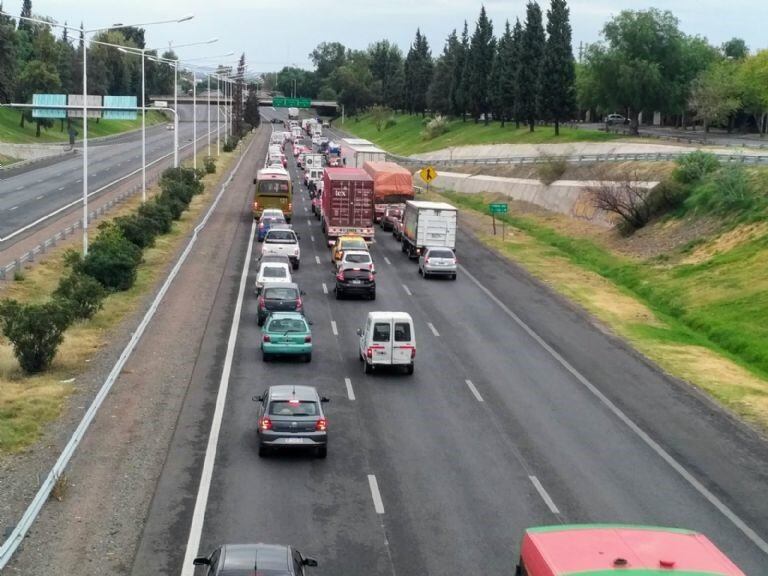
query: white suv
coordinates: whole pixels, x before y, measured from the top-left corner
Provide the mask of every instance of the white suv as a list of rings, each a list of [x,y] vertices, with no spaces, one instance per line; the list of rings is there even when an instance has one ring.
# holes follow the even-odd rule
[[[300,249],[298,236],[293,229],[286,226],[277,226],[272,228],[267,232],[262,247],[262,257],[267,256],[282,256],[286,257],[290,260],[293,270],[298,270],[300,263]]]

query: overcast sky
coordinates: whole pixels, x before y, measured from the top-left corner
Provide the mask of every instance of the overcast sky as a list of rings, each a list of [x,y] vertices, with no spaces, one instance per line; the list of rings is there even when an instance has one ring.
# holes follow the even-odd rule
[[[129,24],[174,18],[193,13],[196,17],[187,23],[152,26],[147,28],[148,47],[164,47],[171,41],[178,45],[216,36],[220,38],[217,45],[179,49],[179,56],[188,58],[245,51],[250,70],[272,71],[291,64],[311,68],[308,54],[321,41],[338,41],[351,48],[365,48],[373,41],[386,38],[396,43],[406,52],[418,26],[426,33],[434,56],[441,52],[447,34],[454,28],[461,29],[465,18],[473,29],[481,3],[465,0],[129,0],[123,2],[107,0],[33,0],[33,12],[77,25],[83,20],[87,29],[119,22]],[[640,0],[569,0],[575,54],[580,43],[596,42],[604,22],[624,9],[643,9],[651,6],[672,11],[678,17],[684,33],[702,35],[717,45],[734,36],[743,37],[752,50],[767,47],[768,0],[657,0],[651,3]],[[505,20],[524,19],[525,0],[491,1],[484,3],[497,33],[503,28]],[[19,14],[22,0],[4,0],[5,10]],[[542,9],[545,13],[550,0],[541,0]]]

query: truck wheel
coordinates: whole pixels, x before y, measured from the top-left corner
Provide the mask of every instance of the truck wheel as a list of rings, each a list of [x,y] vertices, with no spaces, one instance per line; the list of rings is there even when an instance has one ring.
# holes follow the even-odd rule
[[[296,260],[292,265],[292,269],[294,270],[298,270],[300,265],[300,261],[298,260]]]
[[[373,371],[373,366],[366,361],[365,360],[364,370],[365,374],[371,374]]]

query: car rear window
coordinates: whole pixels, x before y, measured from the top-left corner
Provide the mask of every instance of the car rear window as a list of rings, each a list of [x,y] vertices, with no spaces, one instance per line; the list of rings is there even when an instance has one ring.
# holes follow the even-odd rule
[[[450,259],[454,258],[454,253],[449,250],[430,250],[427,256],[434,258],[443,258]]]
[[[287,332],[307,332],[307,326],[303,320],[296,318],[276,318],[268,323],[267,329],[268,331]]]
[[[296,243],[296,238],[294,232],[287,230],[270,230],[266,237],[266,243]]]
[[[269,409],[269,415],[296,417],[301,416],[314,416],[318,414],[318,407],[316,402],[310,401],[273,400],[270,404]]]
[[[298,299],[298,295],[297,290],[293,288],[283,287],[270,287],[265,290],[265,299],[280,300],[294,300]]]
[[[369,270],[364,270],[344,269],[343,273],[345,279],[365,279],[367,280],[370,274]]]
[[[371,258],[369,254],[347,254],[345,257],[345,261],[351,263],[371,263]]]
[[[390,325],[387,323],[375,323],[373,330],[373,338],[372,338],[374,342],[390,342]]]
[[[341,246],[342,249],[347,250],[358,248],[367,249],[367,246],[364,240],[360,239],[346,240],[342,241]]]
[[[262,218],[263,223],[264,223],[271,226],[273,225],[280,224],[285,224],[286,222],[284,218],[278,217],[265,217],[267,218]]]
[[[410,324],[406,322],[396,322],[394,331],[395,335],[395,342],[409,342],[411,339],[411,333]]]
[[[388,213],[389,215],[390,216],[395,217],[399,217],[402,213],[403,212],[399,209],[390,209]]]
[[[268,267],[270,266],[264,268],[262,275],[265,278],[287,278],[287,272],[284,267]]]

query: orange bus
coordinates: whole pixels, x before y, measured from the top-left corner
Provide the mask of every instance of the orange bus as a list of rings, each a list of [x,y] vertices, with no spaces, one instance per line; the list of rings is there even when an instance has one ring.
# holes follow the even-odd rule
[[[527,528],[522,541],[520,562],[517,567],[517,576],[646,576],[747,576],[705,536],[697,532],[683,529],[624,525],[562,525]]]
[[[259,219],[264,209],[269,208],[281,209],[287,222],[291,222],[292,214],[292,184],[289,173],[284,169],[275,167],[262,169],[257,172],[257,176],[254,180],[255,192],[252,210],[254,218]]]

